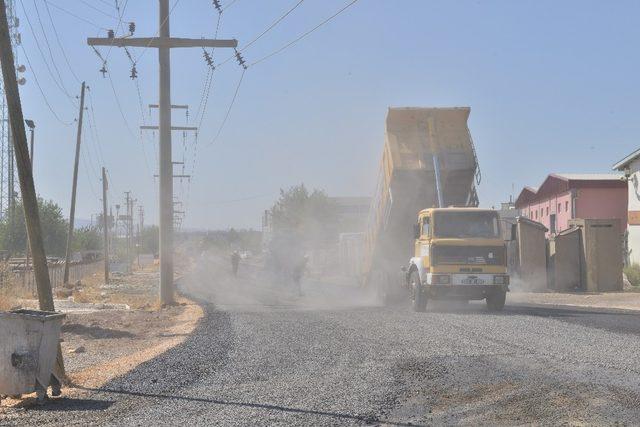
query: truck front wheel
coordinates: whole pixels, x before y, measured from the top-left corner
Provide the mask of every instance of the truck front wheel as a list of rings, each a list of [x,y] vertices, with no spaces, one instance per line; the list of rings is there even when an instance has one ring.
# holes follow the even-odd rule
[[[504,307],[506,299],[506,291],[495,291],[488,294],[486,298],[487,307],[489,311],[496,312],[501,311]]]
[[[413,310],[416,312],[425,312],[427,303],[427,294],[425,289],[420,280],[419,273],[415,270],[413,270],[410,275],[410,279],[409,280],[413,297]]]

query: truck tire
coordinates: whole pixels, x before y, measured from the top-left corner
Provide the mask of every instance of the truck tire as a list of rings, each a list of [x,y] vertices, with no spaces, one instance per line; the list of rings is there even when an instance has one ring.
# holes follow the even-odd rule
[[[419,273],[414,269],[410,274],[409,282],[412,292],[413,304],[413,308],[414,312],[425,312],[427,304],[427,294],[425,289],[420,280]]]
[[[505,304],[506,298],[506,291],[495,291],[487,295],[486,300],[487,307],[489,311],[494,312],[498,312],[503,310]]]

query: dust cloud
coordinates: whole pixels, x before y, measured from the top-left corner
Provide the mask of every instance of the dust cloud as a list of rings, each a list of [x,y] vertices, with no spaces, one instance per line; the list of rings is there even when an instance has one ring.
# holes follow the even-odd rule
[[[180,288],[195,297],[226,310],[274,310],[289,309],[312,310],[335,310],[380,305],[372,291],[360,286],[355,278],[338,275],[331,275],[320,273],[311,261],[303,274],[298,288],[291,277],[287,277],[287,268],[277,271],[273,264],[272,253],[244,254],[239,263],[237,276],[233,274],[231,259],[232,252],[209,249],[196,254],[190,253],[193,266],[189,274],[179,281]]]

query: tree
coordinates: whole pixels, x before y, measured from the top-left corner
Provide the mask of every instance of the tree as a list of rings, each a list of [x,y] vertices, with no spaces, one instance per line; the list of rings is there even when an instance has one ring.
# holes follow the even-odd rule
[[[142,244],[141,251],[147,253],[159,254],[159,230],[158,226],[154,225],[144,227],[142,234]]]
[[[72,247],[72,251],[98,251],[102,249],[103,245],[103,238],[97,227],[84,227],[74,231]]]
[[[271,210],[274,234],[287,235],[307,247],[315,247],[324,246],[328,243],[334,241],[337,233],[336,224],[336,214],[331,202],[324,192],[316,189],[310,193],[303,183],[288,190],[280,190],[280,197]]]
[[[38,204],[40,219],[43,235],[45,251],[48,256],[63,256],[66,249],[66,243],[68,223],[62,214],[62,209],[54,202],[50,200],[46,201],[38,197]],[[4,216],[0,222],[0,247],[12,254],[18,253],[22,254],[26,253],[27,239],[23,206],[20,201],[15,207],[15,215],[8,214]]]

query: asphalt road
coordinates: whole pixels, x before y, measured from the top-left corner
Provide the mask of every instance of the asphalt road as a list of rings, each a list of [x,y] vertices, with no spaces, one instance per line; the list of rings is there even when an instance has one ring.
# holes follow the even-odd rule
[[[245,271],[238,280],[229,278],[209,265],[181,283],[183,291],[202,300],[206,307],[206,317],[185,343],[79,400],[60,399],[8,421],[21,424],[178,425],[351,425],[355,424],[444,425],[456,424],[485,425],[559,424],[630,425],[640,424],[640,315],[619,312],[546,309],[508,306],[502,314],[487,313],[482,303],[463,307],[431,306],[427,313],[418,314],[404,308],[385,309],[377,306],[356,288],[340,285],[306,281],[302,297],[270,287]]]

